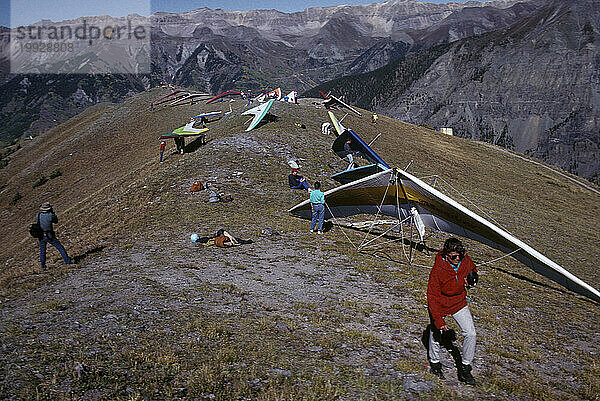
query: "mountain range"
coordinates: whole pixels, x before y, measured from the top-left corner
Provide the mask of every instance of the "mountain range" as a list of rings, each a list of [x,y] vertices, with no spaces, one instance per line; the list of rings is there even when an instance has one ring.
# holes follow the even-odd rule
[[[286,90],[296,89],[309,95],[317,93],[313,88],[329,88],[350,102],[403,120],[435,127],[452,126],[456,135],[486,141],[535,156],[598,183],[598,136],[597,109],[598,77],[596,39],[598,35],[597,6],[593,1],[569,2],[503,0],[499,1],[435,4],[404,0],[364,5],[310,8],[298,13],[283,13],[275,10],[227,11],[204,8],[179,14],[157,13],[150,17],[151,33],[150,48],[141,47],[133,59],[150,58],[150,72],[146,74],[85,75],[9,74],[5,61],[0,79],[3,96],[0,102],[1,142],[7,143],[20,136],[39,133],[96,103],[118,101],[131,94],[165,82],[213,93],[228,89],[258,90],[280,86]],[[100,49],[83,49],[77,56],[86,73],[104,52]],[[4,49],[9,30],[0,32]],[[61,23],[79,24],[80,19]],[[49,70],[49,66],[40,66],[40,70]]]
[[[306,95],[316,95],[319,91],[331,91],[344,95],[347,101],[409,122],[437,127],[452,127],[456,135],[487,142],[533,156],[597,183],[600,163],[600,60],[598,48],[600,27],[600,8],[597,1],[583,1],[574,2],[554,1],[545,5],[532,14],[507,27],[442,45],[438,45],[415,52],[376,71],[330,81],[310,91]],[[363,87],[373,88],[364,92]]]

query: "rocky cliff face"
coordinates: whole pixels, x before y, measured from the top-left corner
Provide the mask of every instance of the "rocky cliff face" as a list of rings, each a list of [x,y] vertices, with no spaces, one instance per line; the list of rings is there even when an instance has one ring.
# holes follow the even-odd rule
[[[333,90],[359,106],[379,111],[409,122],[437,127],[453,127],[455,135],[484,141],[531,155],[595,182],[600,182],[600,61],[598,46],[600,42],[600,4],[593,0],[583,0],[575,2],[553,1],[508,27],[444,45],[439,45],[406,54],[393,63],[371,73],[344,78],[322,85],[307,93],[314,94],[319,90]],[[433,28],[422,31],[422,41],[441,42],[433,39],[439,31]],[[367,93],[363,87],[372,88]]]
[[[426,73],[399,97],[383,99],[379,107],[394,116],[408,121],[424,123],[437,127],[446,126],[454,128],[455,134],[496,144],[524,153],[533,155],[573,173],[597,182],[600,163],[600,63],[598,47],[600,43],[600,8],[597,2],[583,0],[576,2],[553,2],[533,16],[525,19],[507,29],[463,41],[435,61]]]

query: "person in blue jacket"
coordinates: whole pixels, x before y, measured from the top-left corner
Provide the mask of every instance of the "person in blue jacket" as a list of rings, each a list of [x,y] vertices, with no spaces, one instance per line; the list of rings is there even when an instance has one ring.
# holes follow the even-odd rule
[[[310,227],[310,231],[313,232],[318,221],[318,234],[323,234],[322,230],[325,212],[325,198],[324,193],[320,190],[321,186],[320,182],[316,181],[314,185],[314,189],[310,193],[310,198],[312,213],[312,217]]]
[[[43,236],[39,239],[40,257],[40,262],[42,270],[46,270],[46,249],[48,243],[56,248],[59,252],[64,260],[65,264],[69,265],[73,264],[73,262],[60,242],[57,238],[53,229],[53,224],[58,222],[57,217],[53,210],[52,205],[48,202],[43,202],[40,208],[40,212],[36,216],[36,222],[38,222],[43,232]]]

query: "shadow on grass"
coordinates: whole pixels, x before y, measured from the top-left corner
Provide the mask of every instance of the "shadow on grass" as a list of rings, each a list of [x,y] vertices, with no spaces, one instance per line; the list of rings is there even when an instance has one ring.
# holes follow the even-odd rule
[[[263,126],[264,125],[271,122],[277,122],[279,119],[279,117],[271,114],[267,114],[261,121],[254,129],[256,129]]]
[[[430,247],[423,243],[418,243],[407,238],[400,237],[392,234],[384,234],[379,238],[382,238],[393,241],[402,242],[406,245],[411,247],[411,248],[420,252],[424,252],[428,253],[437,251],[437,249]],[[355,231],[362,232],[366,234],[374,235],[374,236],[379,234],[374,232],[371,230],[370,234],[368,228],[360,228],[356,227],[344,226],[344,227]],[[381,252],[385,254],[385,252],[381,251],[375,251],[377,252]],[[334,225],[329,222],[326,222],[331,224],[332,227]]]
[[[401,242],[405,245],[410,247],[411,251],[415,250],[428,255],[432,252],[437,252],[437,249],[428,246],[422,243],[418,243],[407,238],[404,238],[390,234],[382,234],[380,238],[399,243]],[[387,250],[377,249],[359,249],[356,251],[362,254],[385,259],[397,264],[404,264],[412,265],[412,261],[408,261],[403,258],[397,258],[391,255]],[[340,228],[345,228],[371,235],[374,237],[380,234],[379,233],[369,232],[369,228],[362,228],[340,225]],[[324,223],[323,227],[323,231],[326,232],[332,229],[333,225],[330,221]]]
[[[454,343],[457,339],[455,330],[451,329],[444,331],[437,329],[431,322],[425,329],[422,334],[421,341],[427,352],[427,359],[430,360],[429,350],[430,334],[433,330],[433,336],[436,341],[449,352],[453,359],[457,370],[462,364],[462,358],[460,350]]]
[[[598,303],[593,300],[578,294],[569,290],[554,286],[537,281],[520,274],[511,272],[507,270],[497,267],[486,265],[490,268],[503,273],[510,275],[510,276],[519,280],[525,281],[531,284],[539,286],[544,288],[558,292],[565,295],[569,294],[572,295],[576,295],[583,301],[585,301],[594,305],[598,305]]]
[[[195,139],[184,147],[184,152],[187,153],[192,153],[196,151],[201,147],[205,145],[206,145],[206,136],[204,135],[198,135]]]
[[[102,245],[86,251],[85,253],[78,255],[75,256],[71,259],[77,264],[78,264],[82,261],[88,256],[102,251],[106,246]]]

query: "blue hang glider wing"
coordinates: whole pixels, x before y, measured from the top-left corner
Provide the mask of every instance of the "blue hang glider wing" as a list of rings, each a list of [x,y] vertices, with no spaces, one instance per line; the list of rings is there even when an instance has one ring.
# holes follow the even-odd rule
[[[333,179],[342,184],[345,184],[363,178],[376,173],[390,169],[389,165],[357,134],[353,130],[343,127],[331,112],[329,112],[332,122],[337,131],[344,129],[333,142],[332,149],[340,158],[345,158],[348,154],[344,147],[345,143],[349,140],[351,141],[350,146],[351,150],[372,163],[372,164],[346,170],[332,175]]]

